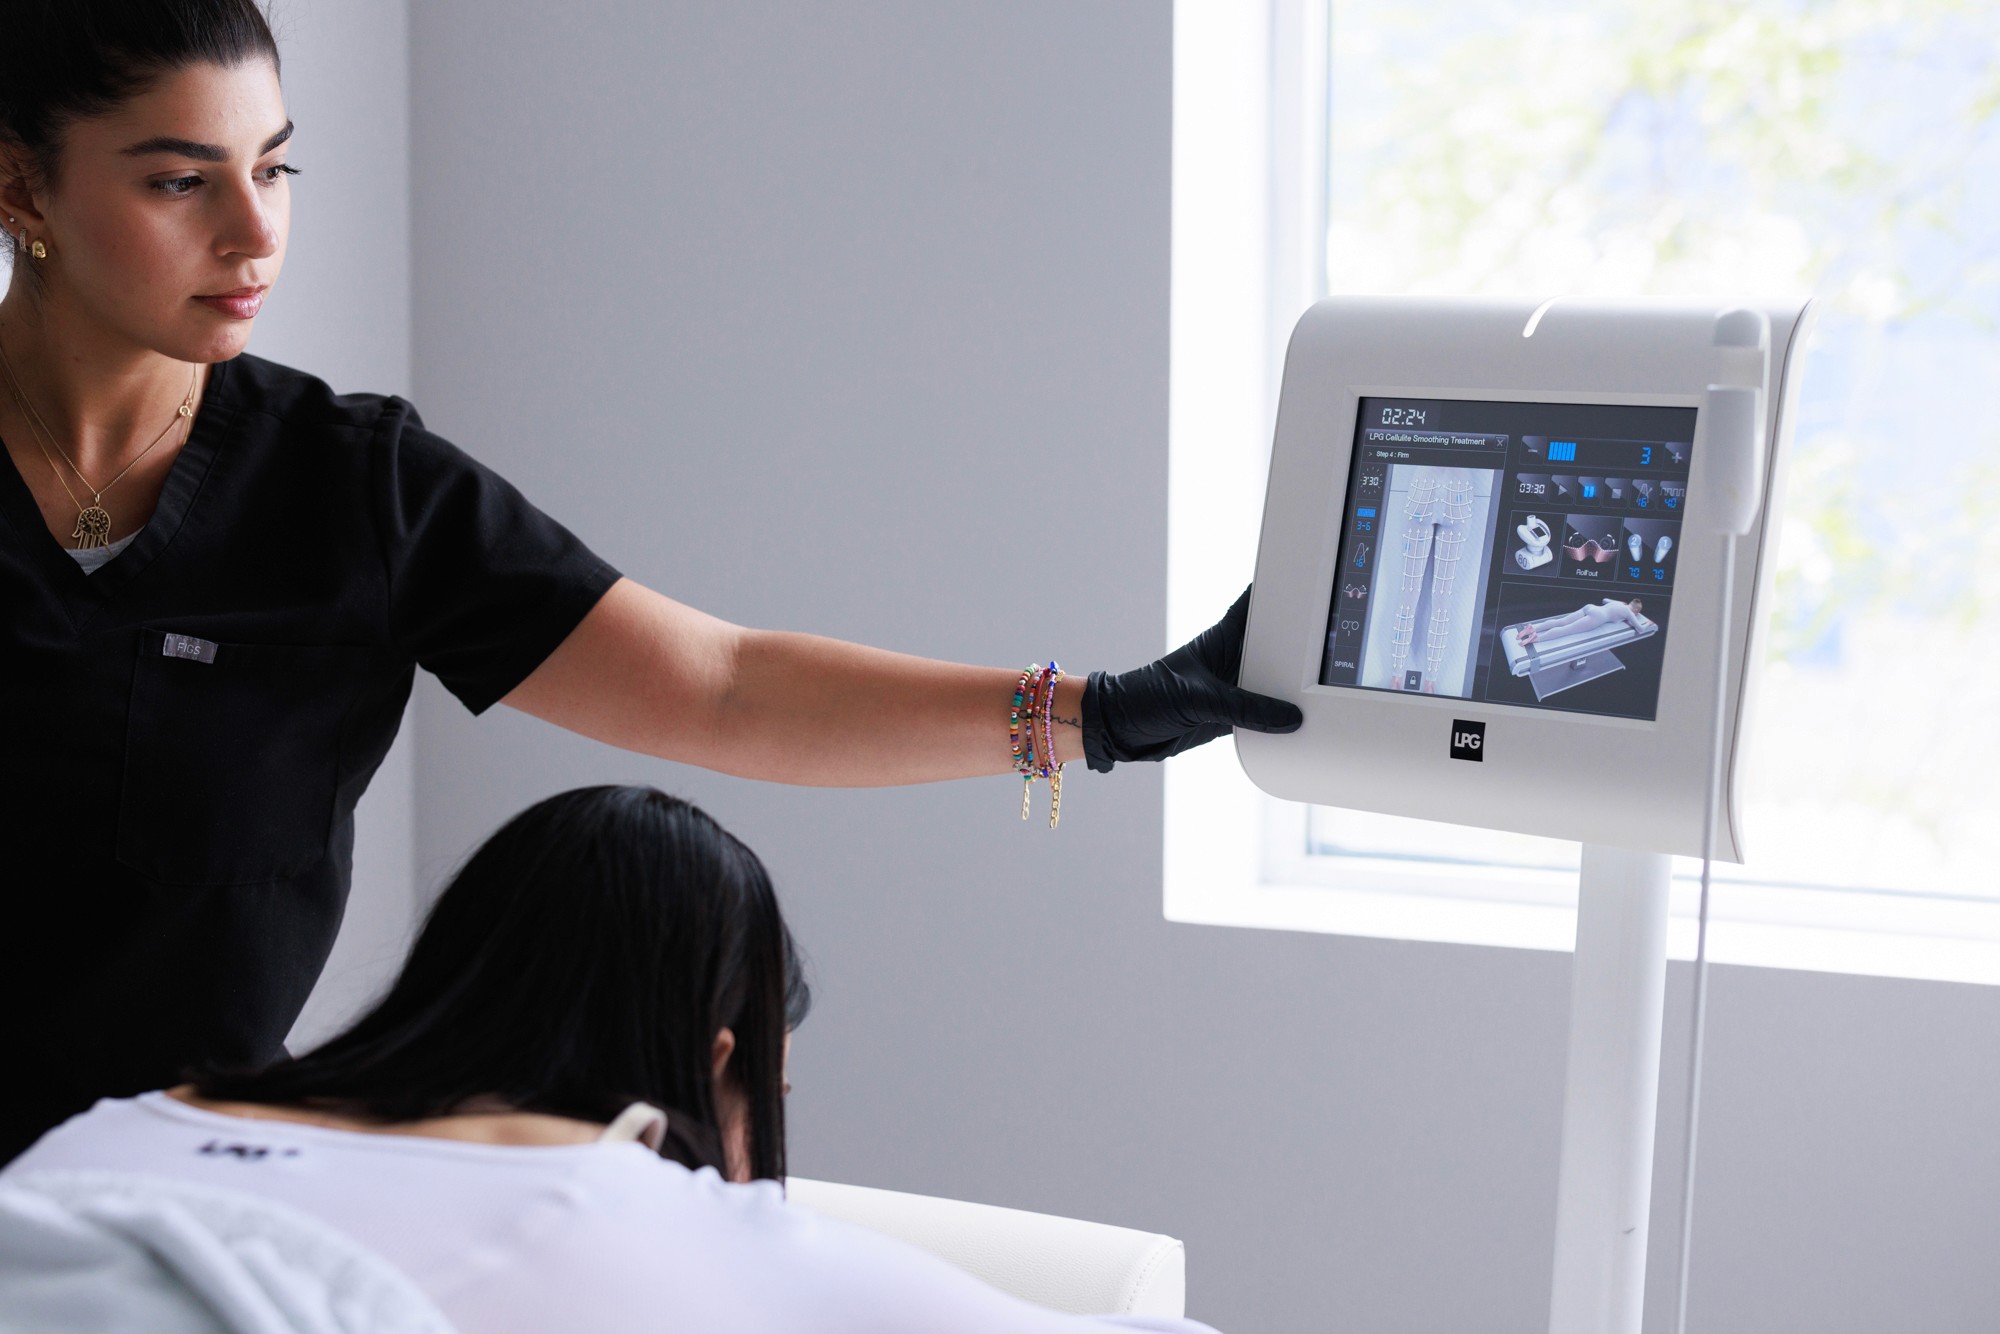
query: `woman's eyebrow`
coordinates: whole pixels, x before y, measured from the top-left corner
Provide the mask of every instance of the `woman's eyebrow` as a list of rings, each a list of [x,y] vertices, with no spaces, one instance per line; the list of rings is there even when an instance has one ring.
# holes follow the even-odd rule
[[[227,150],[218,146],[170,136],[157,136],[133,144],[121,150],[122,155],[133,156],[167,153],[213,163],[224,163],[230,158]],[[289,120],[284,128],[265,141],[256,156],[261,156],[287,141],[292,136],[295,126]]]

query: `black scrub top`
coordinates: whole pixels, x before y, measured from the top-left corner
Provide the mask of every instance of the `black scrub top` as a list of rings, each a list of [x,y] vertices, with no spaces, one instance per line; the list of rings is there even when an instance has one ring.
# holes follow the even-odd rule
[[[248,354],[214,366],[199,413],[149,523],[113,561],[88,576],[47,530],[22,476],[0,452],[0,1163],[93,1099],[171,1085],[191,1064],[260,1062],[276,1057],[331,951],[350,884],[355,805],[394,739],[417,664],[434,673],[475,715],[499,700],[546,658],[619,576],[500,477],[424,427],[412,405],[394,396],[334,394],[320,379]]]

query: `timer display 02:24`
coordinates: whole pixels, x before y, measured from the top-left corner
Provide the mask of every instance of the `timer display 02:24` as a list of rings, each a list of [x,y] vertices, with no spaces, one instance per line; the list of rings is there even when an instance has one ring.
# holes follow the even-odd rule
[[[1380,424],[1385,427],[1400,426],[1413,426],[1422,427],[1428,425],[1428,408],[1417,407],[1385,406],[1380,409]]]

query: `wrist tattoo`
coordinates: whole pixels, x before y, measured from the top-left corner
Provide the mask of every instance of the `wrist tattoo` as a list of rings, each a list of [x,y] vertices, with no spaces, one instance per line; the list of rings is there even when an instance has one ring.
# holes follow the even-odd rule
[[[1051,719],[1054,723],[1076,728],[1080,730],[1082,725],[1080,719],[1066,718],[1058,716],[1052,716]]]

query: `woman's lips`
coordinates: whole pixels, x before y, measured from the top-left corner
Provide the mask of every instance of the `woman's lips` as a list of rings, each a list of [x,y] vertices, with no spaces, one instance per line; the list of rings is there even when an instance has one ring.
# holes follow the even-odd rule
[[[263,290],[258,290],[245,293],[199,296],[195,299],[230,318],[247,320],[256,317],[263,300]]]

